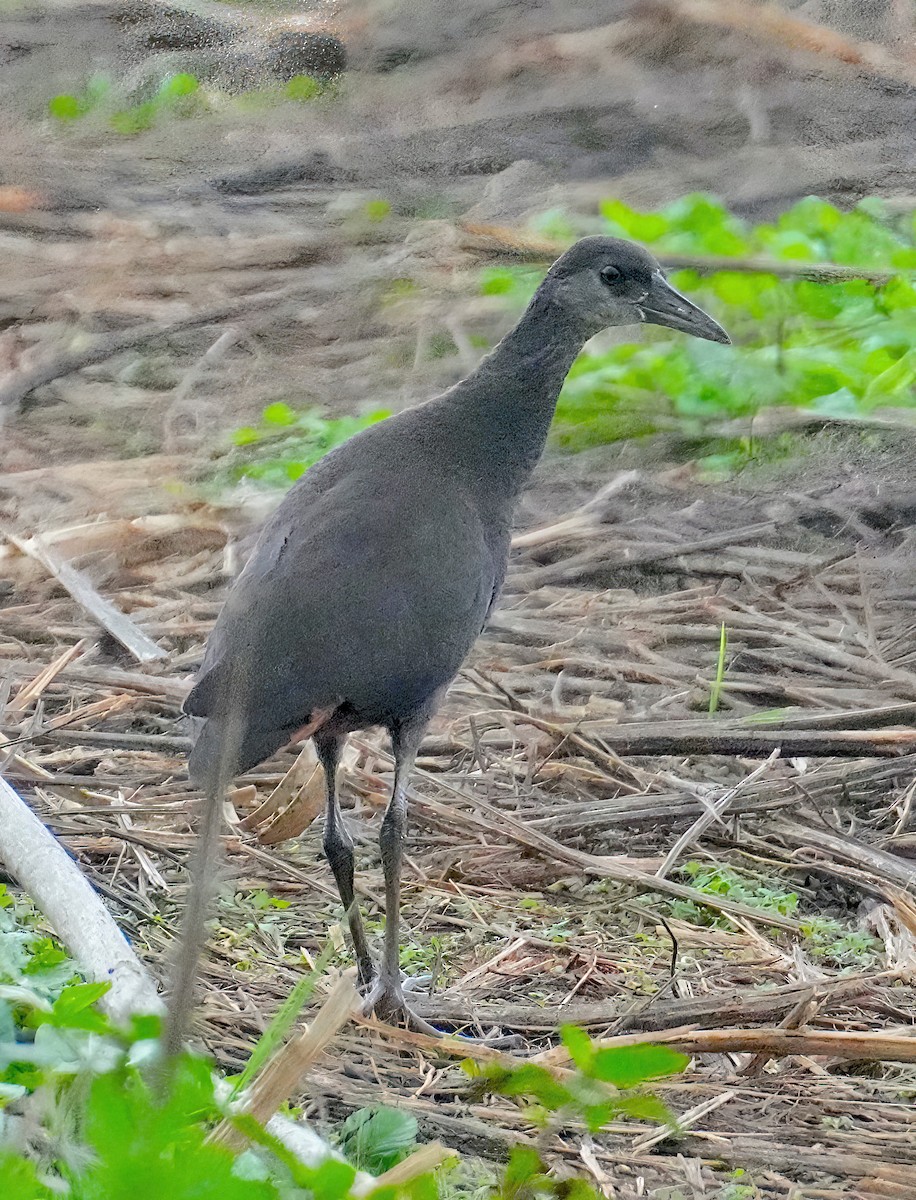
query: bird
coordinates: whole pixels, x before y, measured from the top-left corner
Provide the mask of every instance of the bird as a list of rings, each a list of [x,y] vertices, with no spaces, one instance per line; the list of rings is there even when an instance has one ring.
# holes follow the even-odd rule
[[[366,428],[310,466],[264,526],[251,555],[230,589],[207,642],[198,676],[183,705],[194,730],[189,775],[212,795],[292,741],[311,737],[327,783],[323,848],[343,903],[367,1012],[429,1032],[438,1032],[409,1008],[399,968],[399,908],[410,777],[424,732],[497,601],[506,574],[515,506],[545,447],[559,392],[574,360],[590,337],[609,327],[652,323],[721,344],[731,339],[713,318],[671,286],[653,255],[637,244],[601,235],[581,238],[552,264],[519,321],[465,378],[438,396]],[[379,832],[386,915],[383,947],[376,967],[354,893],[354,843],[342,817],[337,792],[337,770],[348,733],[373,727],[386,729],[393,751],[394,780]]]

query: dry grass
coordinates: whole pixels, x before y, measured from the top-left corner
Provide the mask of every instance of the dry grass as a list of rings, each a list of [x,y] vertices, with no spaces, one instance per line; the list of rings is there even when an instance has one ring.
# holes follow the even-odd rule
[[[573,1128],[551,1136],[548,1150],[628,1196],[641,1175],[650,1195],[743,1167],[764,1196],[888,1195],[915,1163],[908,1098],[916,1081],[910,1048],[914,933],[908,827],[913,791],[910,723],[916,691],[896,606],[876,599],[856,557],[786,550],[776,530],[751,543],[743,526],[720,536],[714,575],[702,536],[667,551],[682,584],[673,590],[594,589],[579,568],[629,560],[628,581],[646,583],[662,555],[637,520],[623,527],[574,513],[521,540],[505,600],[425,744],[417,773],[405,901],[405,969],[435,976],[435,993],[419,1009],[456,1027],[517,1030],[532,1052],[550,1052],[557,1022],[577,1021],[597,1036],[654,1033],[696,1054],[691,1072],[663,1089],[690,1129],[677,1140],[652,1139],[643,1127],[620,1125],[590,1142]],[[28,572],[0,616],[0,665],[10,687],[3,728],[12,745],[3,769],[76,856],[152,969],[160,973],[180,916],[192,835],[179,702],[219,602],[223,559],[209,519],[185,515],[183,553],[141,552],[120,526],[77,562],[169,657],[141,668],[101,636],[70,594]],[[347,963],[338,905],[313,827],[297,842],[264,847],[251,830],[237,828],[225,837],[228,867],[206,954],[198,1030],[225,1068],[237,1067],[277,1006],[329,937]],[[448,1049],[370,1022],[345,1030],[311,1072],[307,1108],[319,1119],[365,1103],[395,1102],[416,1112],[424,1134],[490,1157],[536,1133],[509,1102],[470,1104]],[[391,765],[380,737],[354,737],[343,780],[359,854],[361,899],[378,934],[380,873],[375,841]],[[310,791],[307,759],[289,751],[241,781],[233,800],[240,817],[267,801],[291,768]],[[702,715],[715,672],[721,622],[728,628],[729,656],[718,717]],[[776,702],[790,710],[770,722],[748,719]],[[713,879],[679,870],[689,857],[709,867]]]

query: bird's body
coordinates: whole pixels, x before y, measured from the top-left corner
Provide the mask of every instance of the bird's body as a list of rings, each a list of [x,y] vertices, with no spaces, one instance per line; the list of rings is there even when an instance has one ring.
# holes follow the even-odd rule
[[[258,542],[225,607],[203,666],[200,683],[189,701],[189,712],[211,716],[230,671],[244,654],[251,664],[247,680],[238,677],[251,711],[233,763],[233,774],[249,769],[288,742],[316,711],[334,710],[338,726],[356,729],[405,719],[454,676],[480,630],[504,565],[505,549],[491,543],[472,498],[443,487],[443,475],[433,456],[403,462],[397,417],[347,444],[311,469],[285,500]],[[200,774],[212,744],[199,738],[191,765]],[[224,646],[232,645],[232,661],[227,659]],[[282,656],[270,651],[282,645]]]
[[[557,262],[519,323],[467,379],[425,404],[368,428],[309,469],[268,523],[219,616],[186,710],[199,726],[190,773],[210,787],[264,760],[304,729],[313,735],[328,778],[329,800],[325,845],[349,918],[364,984],[374,973],[353,896],[353,849],[340,818],[333,781],[344,737],[352,730],[381,724],[391,732],[396,761],[395,790],[381,831],[388,914],[385,952],[377,987],[384,1011],[404,1009],[397,969],[396,912],[409,771],[429,719],[485,623],[505,576],[515,504],[542,452],[561,385],[584,340],[608,324],[655,319],[654,302],[670,304],[659,323],[691,328],[701,336],[727,341],[719,327],[666,284],[655,263],[643,250],[608,238],[584,239]]]

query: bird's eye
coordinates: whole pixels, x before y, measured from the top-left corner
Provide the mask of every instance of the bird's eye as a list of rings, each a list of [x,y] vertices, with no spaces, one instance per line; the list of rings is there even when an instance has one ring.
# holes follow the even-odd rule
[[[620,269],[612,265],[608,265],[601,269],[600,274],[603,281],[608,284],[612,284],[620,278],[621,274]]]

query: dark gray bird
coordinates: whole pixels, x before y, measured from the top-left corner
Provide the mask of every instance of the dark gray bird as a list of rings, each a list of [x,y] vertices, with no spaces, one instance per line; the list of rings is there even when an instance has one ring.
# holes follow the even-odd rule
[[[199,731],[190,762],[191,776],[212,791],[298,737],[312,735],[328,783],[324,846],[348,919],[361,982],[380,1016],[402,1016],[427,1029],[406,1010],[399,967],[399,899],[409,777],[424,731],[491,611],[505,576],[515,504],[543,450],[560,388],[573,361],[589,338],[606,327],[650,322],[720,343],[730,340],[718,323],[670,286],[652,255],[636,245],[602,236],[580,240],[553,265],[519,322],[469,376],[442,395],[359,433],[308,470],[267,523],[246,566],[233,586],[209,640],[199,677],[184,706]],[[395,763],[393,791],[380,833],[387,916],[382,961],[376,973],[354,895],[354,846],[341,817],[334,784],[342,748],[349,731],[380,725],[390,733]]]

